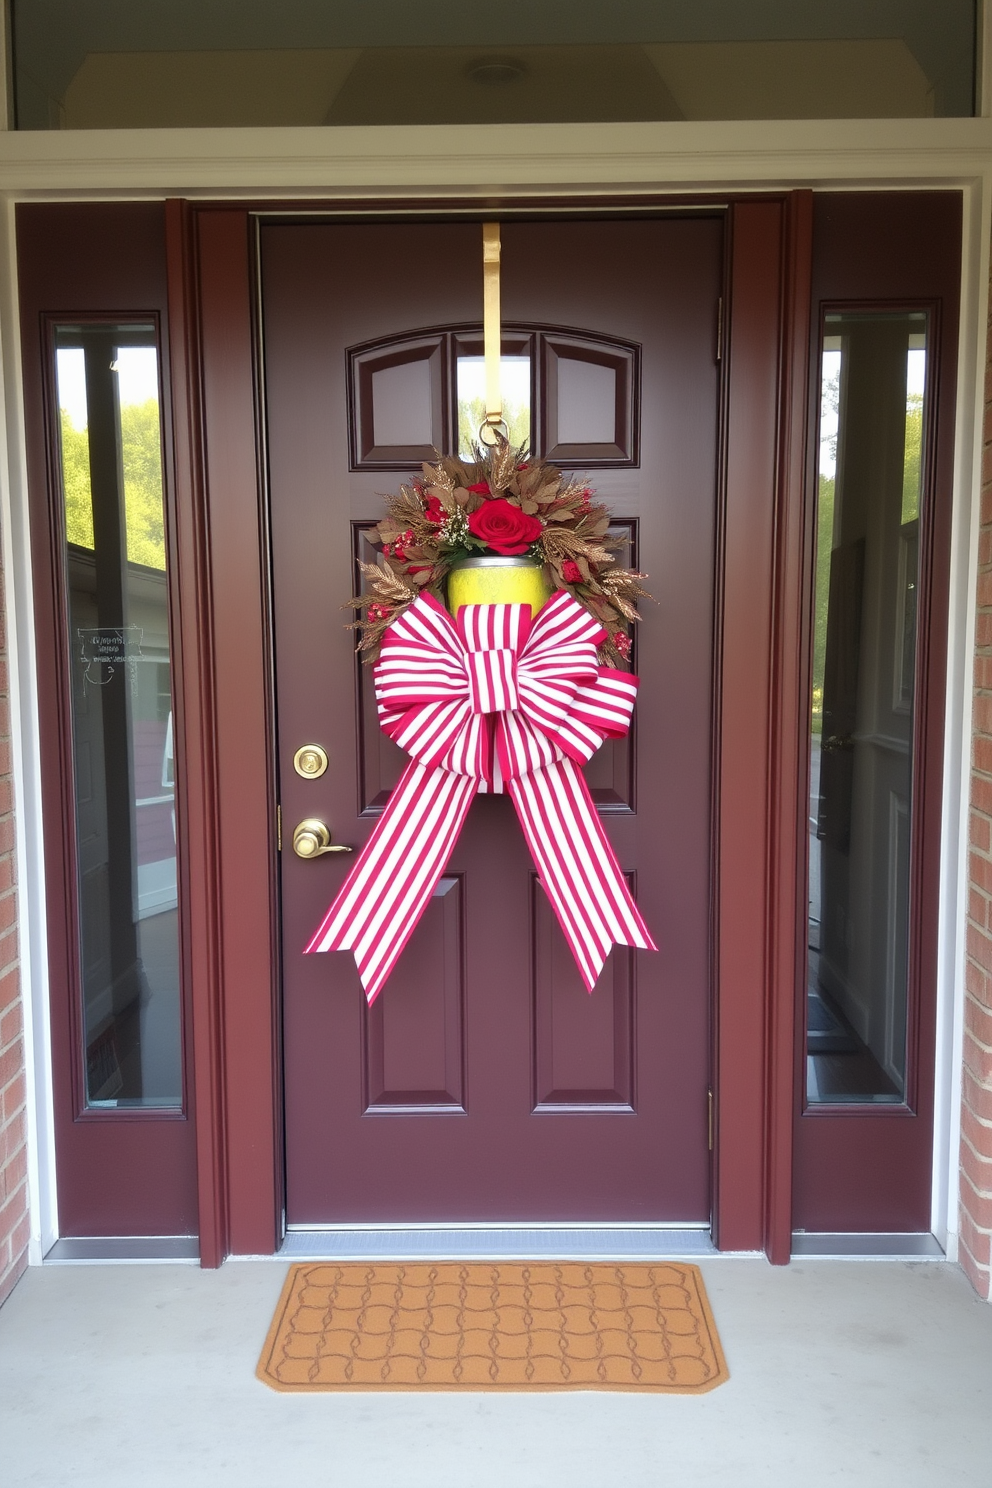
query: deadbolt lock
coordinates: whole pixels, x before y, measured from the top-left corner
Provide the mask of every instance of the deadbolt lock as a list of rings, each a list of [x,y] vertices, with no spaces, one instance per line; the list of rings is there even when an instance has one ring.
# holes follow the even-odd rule
[[[317,778],[323,775],[328,767],[328,757],[325,751],[321,746],[314,744],[306,744],[296,751],[294,758],[294,767],[298,774],[305,778]]]
[[[293,831],[293,848],[298,857],[307,859],[328,853],[352,852],[352,848],[342,845],[332,845],[330,828],[319,819],[312,818],[301,821]]]

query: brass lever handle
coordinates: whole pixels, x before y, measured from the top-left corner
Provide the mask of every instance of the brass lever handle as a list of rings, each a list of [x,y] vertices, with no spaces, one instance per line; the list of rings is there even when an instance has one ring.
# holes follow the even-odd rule
[[[308,818],[298,823],[293,833],[293,851],[301,858],[308,859],[327,853],[351,852],[353,848],[342,845],[332,845],[330,829],[320,819]]]

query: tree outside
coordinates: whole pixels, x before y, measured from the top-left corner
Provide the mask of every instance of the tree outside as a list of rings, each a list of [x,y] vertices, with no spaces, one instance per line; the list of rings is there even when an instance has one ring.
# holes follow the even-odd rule
[[[158,400],[152,399],[120,406],[121,452],[124,482],[128,562],[162,571],[166,570],[162,472]],[[87,429],[76,428],[67,409],[60,409],[63,480],[68,543],[91,549],[95,547]]]

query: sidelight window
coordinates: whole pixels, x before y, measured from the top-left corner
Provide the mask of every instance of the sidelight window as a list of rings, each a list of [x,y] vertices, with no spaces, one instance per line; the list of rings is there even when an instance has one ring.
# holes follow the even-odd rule
[[[58,326],[55,343],[69,654],[78,938],[78,1018],[83,1108],[180,1108],[182,1095],[173,723],[158,357],[155,328],[149,324]]]
[[[910,1017],[910,941],[915,705],[921,505],[926,458],[927,315],[914,312],[827,315],[821,360],[819,457],[812,669],[807,1018],[807,1099],[810,1104],[896,1104],[906,1102]]]

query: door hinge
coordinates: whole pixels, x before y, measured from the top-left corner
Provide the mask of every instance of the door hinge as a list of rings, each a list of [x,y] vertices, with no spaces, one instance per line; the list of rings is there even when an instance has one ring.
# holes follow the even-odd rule
[[[277,804],[276,811],[277,837],[277,850],[282,851],[282,815],[281,804]]]
[[[717,302],[716,335],[716,353],[715,358],[716,362],[720,362],[722,358],[723,326],[723,308],[724,304],[723,297],[720,297]]]
[[[713,1089],[707,1090],[708,1118],[708,1150],[712,1152],[714,1144],[714,1102]]]

